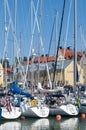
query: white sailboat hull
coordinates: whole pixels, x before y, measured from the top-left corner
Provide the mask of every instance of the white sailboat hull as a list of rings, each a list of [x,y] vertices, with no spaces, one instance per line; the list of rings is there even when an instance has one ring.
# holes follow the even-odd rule
[[[49,108],[45,106],[43,107],[44,106],[40,107],[35,106],[33,107],[29,107],[25,110],[22,111],[22,115],[26,117],[37,117],[42,118],[50,116],[49,115]]]
[[[75,116],[78,115],[79,112],[77,108],[75,108],[77,107],[72,104],[66,104],[68,105],[64,105],[53,107],[50,108],[50,113],[49,114],[50,116],[54,116],[58,114],[63,115],[71,116]]]
[[[21,116],[21,112],[19,107],[13,107],[12,105],[11,109],[12,107],[12,111],[9,112],[6,107],[2,107],[1,109],[2,109],[1,117],[7,119],[16,119],[20,117]]]

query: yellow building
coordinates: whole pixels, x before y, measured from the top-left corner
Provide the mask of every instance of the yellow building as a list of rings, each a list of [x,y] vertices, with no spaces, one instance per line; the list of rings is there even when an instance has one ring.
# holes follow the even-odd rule
[[[71,85],[75,84],[74,83],[74,64],[72,60],[71,62],[64,70],[64,81]],[[77,68],[78,72],[77,72],[76,71],[76,75],[77,77],[78,75],[79,80],[78,82],[83,83],[84,83],[83,74],[83,68],[81,68],[81,67],[77,62]],[[77,75],[77,73],[79,74]]]
[[[86,85],[86,64],[84,64],[83,67],[83,74],[84,82]]]
[[[73,67],[74,69],[74,64],[73,60],[59,60],[57,61],[56,74],[56,84],[59,82],[61,82],[66,85],[68,85],[68,84],[73,86],[74,82],[74,71]],[[40,77],[39,75],[40,79],[40,82],[43,84],[47,84],[48,80],[48,74],[45,66],[47,65],[44,63],[40,63],[40,68],[39,66],[40,70],[39,68],[40,73],[39,71]],[[52,83],[53,80],[54,70],[54,62],[49,62],[47,63],[48,65],[50,78]],[[29,67],[29,72],[30,70],[32,71],[32,69],[34,71],[34,80],[36,84],[38,81],[38,73],[37,69],[38,67],[38,63],[37,65],[35,62],[34,67],[33,69],[32,68],[31,64]],[[82,69],[78,63],[77,64],[78,71],[79,81],[80,83],[84,83],[83,72],[83,67]],[[31,72],[30,72],[29,79],[31,79]]]
[[[3,68],[1,62],[0,64],[0,87],[2,87],[3,83]]]

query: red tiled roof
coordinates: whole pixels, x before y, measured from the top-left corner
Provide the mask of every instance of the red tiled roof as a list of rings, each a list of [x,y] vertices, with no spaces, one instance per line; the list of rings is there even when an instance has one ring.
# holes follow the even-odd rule
[[[55,59],[55,57],[53,56],[47,57],[49,56],[41,56],[39,59],[40,62],[44,62],[48,61],[48,62],[56,60]],[[35,57],[34,60],[35,63],[39,62],[38,61],[38,57]]]
[[[84,52],[77,52],[77,56],[78,55],[82,57],[83,53]]]
[[[72,49],[62,48],[60,50],[65,59],[68,59],[69,57],[73,57],[73,53]],[[46,54],[46,56],[42,55],[42,57],[41,55],[39,61],[42,63],[47,62],[45,61],[51,62],[55,61],[55,56],[49,56],[49,58]],[[24,61],[23,63],[24,65],[31,64],[31,61]],[[12,66],[11,68],[10,66],[9,69],[8,67],[6,71],[8,72],[12,72],[13,70]],[[34,63],[37,63],[38,62],[38,58],[37,55],[34,59]],[[77,55],[82,57],[83,53],[84,52],[77,52]],[[86,60],[84,60],[84,64],[86,64]],[[3,73],[5,73],[5,69],[3,69]]]
[[[73,53],[72,49],[68,48],[70,49],[66,48],[61,48],[60,50],[62,54],[65,58],[66,59],[70,58],[68,57],[73,57]],[[81,56],[82,58],[83,52],[77,52],[77,56]]]
[[[45,62],[47,60],[45,58],[47,57],[41,56],[40,58],[40,62]]]
[[[68,59],[69,57],[73,57],[73,53],[72,49],[63,48],[61,49],[60,50],[65,59]]]
[[[68,48],[60,48],[60,50],[65,59],[72,58],[73,57],[73,53],[72,49]],[[46,56],[42,55],[42,57],[41,55],[39,61],[42,63],[47,62],[45,61],[51,62],[55,61],[55,56],[48,56],[50,57]],[[34,59],[34,63],[37,63],[38,61],[38,59],[37,55]],[[31,61],[24,61],[24,64],[31,64]],[[77,55],[82,56],[83,52],[77,52]]]
[[[53,56],[51,56],[47,58],[48,62],[50,62],[55,61],[55,57]]]

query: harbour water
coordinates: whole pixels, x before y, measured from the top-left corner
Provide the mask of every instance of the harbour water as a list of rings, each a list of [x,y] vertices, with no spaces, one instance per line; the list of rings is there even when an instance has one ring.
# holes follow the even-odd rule
[[[0,120],[0,130],[86,130],[86,118],[84,119],[83,120],[80,116],[78,117],[74,117],[70,118],[66,117],[62,117],[60,121],[57,121],[55,117],[51,117],[42,119],[38,119],[34,118],[36,119],[31,118],[25,119],[20,119],[13,121]]]

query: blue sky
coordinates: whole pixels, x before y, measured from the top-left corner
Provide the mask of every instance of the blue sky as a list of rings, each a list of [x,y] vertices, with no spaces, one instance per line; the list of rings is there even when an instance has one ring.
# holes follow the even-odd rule
[[[20,46],[20,32],[21,34],[21,57],[26,56],[28,56],[30,47],[31,36],[30,33],[30,0],[16,0],[17,2],[16,21],[16,31],[17,45]],[[62,12],[63,0],[42,0],[42,14],[41,35],[43,42],[43,46],[46,54],[48,53],[49,45],[53,23],[55,15],[55,14],[56,9],[58,13],[57,30],[57,37],[58,39],[59,30],[61,19]],[[84,37],[85,40],[86,38],[86,16],[86,0],[77,0],[77,49],[80,50],[81,50],[80,36],[80,25],[82,25],[82,29]],[[0,0],[0,58],[4,57],[3,56],[4,44],[4,0]],[[74,5],[73,7],[74,2],[73,1],[75,0],[72,0],[71,10],[70,15],[69,23],[68,34],[67,40],[66,47],[70,45],[73,50],[73,39],[74,35],[73,24],[74,20],[73,16],[74,10],[73,12]],[[66,35],[66,31],[68,15],[69,11],[70,3],[71,0],[66,0],[66,2],[64,18],[62,31],[61,42],[61,46],[65,47],[64,46],[64,43]],[[11,61],[13,60],[13,31],[11,25],[10,27],[7,42],[7,54]],[[38,46],[38,31],[37,24],[35,30],[34,34],[33,45],[36,52],[37,54]],[[8,0],[8,3],[10,11],[12,22],[13,24],[14,22],[14,0]],[[57,45],[56,41],[55,40],[55,28],[54,30],[52,42],[50,53],[51,55],[55,53],[55,48]],[[6,21],[7,26],[8,28],[10,18],[8,14],[8,8],[6,8],[6,16],[7,14]],[[38,1],[38,0],[33,0],[35,7],[35,9]],[[38,9],[37,17],[39,23],[39,18],[40,10]],[[83,44],[82,42],[84,50],[86,48],[84,42]],[[42,54],[43,54],[42,50],[41,53]],[[83,40],[82,41],[83,43]]]

